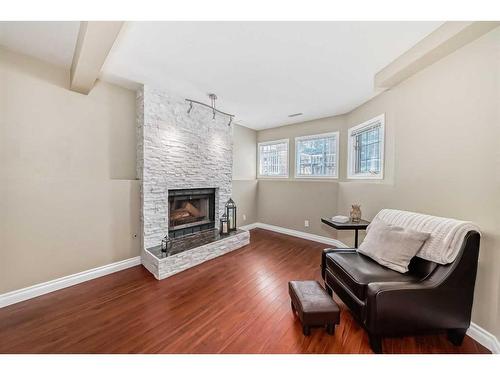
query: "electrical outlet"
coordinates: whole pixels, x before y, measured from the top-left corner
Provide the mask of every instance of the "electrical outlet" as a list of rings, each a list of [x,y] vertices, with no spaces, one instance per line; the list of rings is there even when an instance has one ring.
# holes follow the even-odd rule
[[[304,223],[304,225],[306,228],[309,227],[309,220],[305,220]]]
[[[242,217],[243,221],[246,221],[246,214],[243,214]]]

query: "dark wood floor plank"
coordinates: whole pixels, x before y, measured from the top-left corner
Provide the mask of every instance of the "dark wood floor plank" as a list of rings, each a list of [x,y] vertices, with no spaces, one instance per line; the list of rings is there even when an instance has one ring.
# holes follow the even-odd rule
[[[319,268],[321,252],[325,245],[272,232],[258,229],[252,231],[250,245],[195,267],[162,281],[158,281],[141,266],[135,267],[14,305],[0,309],[0,353],[371,353],[366,333],[352,317],[345,305],[334,295],[341,308],[341,323],[336,329],[334,337],[327,335],[324,329],[313,329],[310,337],[303,337],[299,320],[291,311],[287,284],[289,280],[312,279],[320,280]],[[488,353],[486,349],[467,336],[462,347],[455,347],[448,342],[445,335],[383,339],[386,353]]]

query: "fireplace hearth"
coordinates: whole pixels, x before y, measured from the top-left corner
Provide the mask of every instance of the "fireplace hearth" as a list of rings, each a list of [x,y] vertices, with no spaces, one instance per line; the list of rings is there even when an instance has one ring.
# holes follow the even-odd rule
[[[195,233],[203,230],[215,228],[215,188],[201,188],[199,189],[177,189],[168,191],[169,209],[169,238],[176,238]]]

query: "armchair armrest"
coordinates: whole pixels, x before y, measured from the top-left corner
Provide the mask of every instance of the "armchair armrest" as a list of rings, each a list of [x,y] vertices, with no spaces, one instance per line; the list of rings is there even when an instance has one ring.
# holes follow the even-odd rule
[[[326,258],[327,254],[335,252],[353,252],[357,250],[353,248],[340,248],[342,249],[336,248],[326,248],[322,250],[321,267],[321,274],[323,279],[325,278],[326,260]]]
[[[387,333],[392,331],[399,333],[406,331],[411,332],[416,329],[421,330],[439,328],[467,328],[470,323],[470,316],[466,314],[467,309],[460,297],[460,291],[429,280],[415,282],[379,282],[368,284],[365,316],[365,324],[372,333]]]

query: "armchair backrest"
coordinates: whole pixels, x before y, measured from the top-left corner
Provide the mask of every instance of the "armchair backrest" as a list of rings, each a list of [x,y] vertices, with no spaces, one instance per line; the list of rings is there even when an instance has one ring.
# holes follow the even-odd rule
[[[415,256],[412,259],[408,267],[410,273],[418,276],[418,277],[423,279],[429,277],[433,271],[437,268],[438,264]]]
[[[423,279],[439,284],[446,281],[448,286],[458,286],[463,287],[465,283],[474,286],[477,269],[478,257],[479,252],[480,234],[474,231],[469,231],[465,237],[459,253],[454,262],[446,265],[442,265],[420,258],[417,256],[412,259],[409,266],[409,272]]]
[[[435,216],[413,212],[391,209],[381,209],[374,218],[372,224],[379,220],[385,223],[422,232],[430,233],[430,236],[419,250],[417,254],[418,257],[440,264],[448,264],[453,262],[459,252],[466,235],[469,231],[475,231],[479,232],[479,228],[471,222],[448,218]],[[369,234],[370,225],[366,230]]]
[[[438,286],[444,284],[448,287],[453,288],[458,288],[463,291],[464,294],[472,292],[473,293],[477,271],[480,242],[480,234],[475,231],[469,231],[466,235],[456,258],[453,262],[445,265],[437,265],[433,273],[429,275],[428,280]]]

